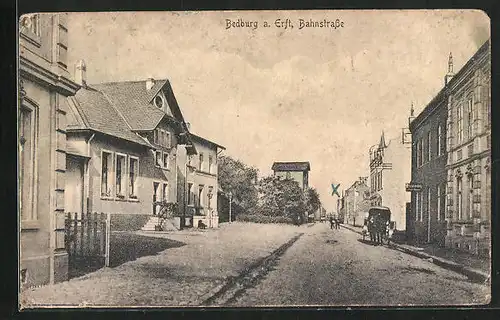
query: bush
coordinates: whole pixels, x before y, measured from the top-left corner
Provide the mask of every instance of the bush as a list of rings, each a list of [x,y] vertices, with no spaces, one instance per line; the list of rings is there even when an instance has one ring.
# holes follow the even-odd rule
[[[275,223],[290,224],[294,224],[294,222],[292,218],[281,216],[267,216],[260,214],[241,214],[236,217],[237,222],[238,221],[244,222],[263,223]]]

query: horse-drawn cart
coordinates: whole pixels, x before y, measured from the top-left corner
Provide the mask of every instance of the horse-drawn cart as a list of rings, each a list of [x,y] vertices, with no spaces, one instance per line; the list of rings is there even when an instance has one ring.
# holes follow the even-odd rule
[[[391,210],[387,207],[378,206],[376,207],[371,207],[368,212],[368,216],[365,220],[362,232],[363,240],[368,236],[370,237],[370,241],[378,244],[389,243],[392,236],[393,231],[394,227],[394,223],[390,221],[391,215]]]

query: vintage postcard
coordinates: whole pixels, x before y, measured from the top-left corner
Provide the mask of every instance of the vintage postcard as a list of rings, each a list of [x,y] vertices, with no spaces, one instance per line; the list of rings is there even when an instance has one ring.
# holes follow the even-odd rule
[[[491,296],[491,45],[489,16],[477,10],[316,10],[302,11],[107,12],[99,13],[34,13],[22,15],[19,21],[19,100],[18,109],[19,223],[20,243],[19,272],[20,308],[109,307],[431,306],[488,304]]]

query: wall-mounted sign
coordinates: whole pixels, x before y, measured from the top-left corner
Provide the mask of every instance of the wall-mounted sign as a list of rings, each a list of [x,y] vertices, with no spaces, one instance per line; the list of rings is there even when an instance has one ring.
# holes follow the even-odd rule
[[[421,185],[423,184],[413,183],[406,183],[405,186],[406,191],[408,192],[421,191],[423,186]]]

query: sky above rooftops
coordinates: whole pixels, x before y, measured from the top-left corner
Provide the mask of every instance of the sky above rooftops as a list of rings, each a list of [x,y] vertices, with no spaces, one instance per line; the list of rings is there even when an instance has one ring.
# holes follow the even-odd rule
[[[174,12],[124,13],[73,13],[69,18],[69,62],[71,71],[78,58],[86,61],[88,83],[169,78],[186,121],[191,123],[192,131],[227,148],[226,153],[258,168],[263,175],[272,173],[271,167],[274,161],[307,161],[311,162],[310,185],[316,187],[327,210],[335,210],[337,197],[331,196],[331,183],[341,183],[339,190],[347,188],[360,176],[368,176],[369,147],[380,142],[380,134],[384,129],[386,141],[399,137],[402,128],[407,125],[412,101],[417,115],[443,86],[450,50],[453,54],[456,73],[490,36],[489,18],[481,11],[437,11],[366,11],[196,12],[178,13]],[[320,20],[342,19],[345,27],[334,30],[327,28],[306,28],[298,30],[298,18]],[[226,28],[226,19],[259,22],[258,28]],[[274,21],[279,18],[293,20],[295,29],[275,28]],[[262,21],[267,21],[273,26],[265,29]]]

